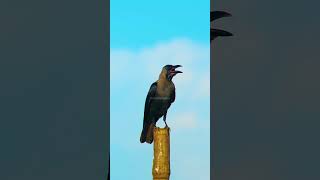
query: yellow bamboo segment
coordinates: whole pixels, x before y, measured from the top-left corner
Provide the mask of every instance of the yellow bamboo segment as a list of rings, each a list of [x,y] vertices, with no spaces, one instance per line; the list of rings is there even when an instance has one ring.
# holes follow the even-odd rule
[[[154,130],[154,152],[153,167],[152,172],[153,176],[153,180],[169,180],[170,172],[170,129],[169,127],[161,128],[155,127]]]

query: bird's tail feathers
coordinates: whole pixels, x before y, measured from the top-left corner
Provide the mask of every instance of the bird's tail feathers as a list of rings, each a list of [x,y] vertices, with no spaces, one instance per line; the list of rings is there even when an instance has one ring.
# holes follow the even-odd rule
[[[153,142],[153,134],[154,124],[152,123],[151,122],[148,126],[144,127],[141,134],[140,141],[142,143],[146,142],[150,144]]]

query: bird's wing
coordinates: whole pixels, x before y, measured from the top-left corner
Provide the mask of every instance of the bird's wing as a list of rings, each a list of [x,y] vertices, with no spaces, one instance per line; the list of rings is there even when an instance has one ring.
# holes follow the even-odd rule
[[[151,86],[147,95],[145,103],[144,114],[144,126],[148,123],[146,122],[150,119],[147,119],[149,113],[151,102],[154,100],[151,98],[155,97],[157,89],[157,82],[154,82]]]
[[[232,15],[228,13],[223,11],[211,11],[210,14],[210,22],[223,17],[228,17]]]

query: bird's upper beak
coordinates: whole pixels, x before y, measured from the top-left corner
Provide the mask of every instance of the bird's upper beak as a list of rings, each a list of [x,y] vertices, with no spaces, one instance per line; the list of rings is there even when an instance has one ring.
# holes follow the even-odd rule
[[[171,76],[173,76],[179,73],[184,73],[181,71],[177,71],[176,68],[181,67],[183,66],[180,65],[176,65],[172,67],[169,72]]]
[[[213,20],[219,19],[224,17],[228,17],[233,16],[229,13],[224,11],[211,11],[210,14],[210,22],[215,21]]]

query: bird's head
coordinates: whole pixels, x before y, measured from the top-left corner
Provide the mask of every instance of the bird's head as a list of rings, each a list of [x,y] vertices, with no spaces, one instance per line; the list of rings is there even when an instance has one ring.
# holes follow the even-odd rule
[[[171,81],[174,76],[179,73],[183,73],[180,71],[176,70],[176,68],[181,67],[183,66],[179,65],[167,65],[165,66],[164,66],[160,75],[161,76],[164,78],[165,78],[170,81]]]

